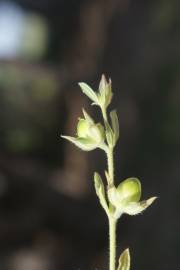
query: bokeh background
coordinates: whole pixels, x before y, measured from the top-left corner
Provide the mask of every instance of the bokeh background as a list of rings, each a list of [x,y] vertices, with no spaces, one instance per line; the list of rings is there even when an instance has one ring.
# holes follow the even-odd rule
[[[77,119],[81,114],[81,107],[85,107],[95,118],[99,120],[97,108],[89,106],[90,102],[82,94],[76,82],[85,81],[96,90],[102,73],[110,76],[113,82],[114,99],[111,108],[116,108],[120,119],[121,134],[115,156],[116,178],[117,182],[133,175],[141,179],[144,199],[157,194],[158,200],[144,214],[135,217],[123,216],[118,226],[118,239],[117,250],[119,255],[125,248],[130,247],[133,270],[160,270],[179,269],[180,243],[180,110],[180,9],[179,0],[153,0],[149,1],[137,0],[15,0],[8,1],[2,0],[0,4],[0,270],[83,270],[108,269],[108,230],[106,217],[95,195],[92,178],[94,170],[103,174],[106,164],[104,154],[97,150],[87,153],[80,151],[60,138],[60,134],[74,134]]]

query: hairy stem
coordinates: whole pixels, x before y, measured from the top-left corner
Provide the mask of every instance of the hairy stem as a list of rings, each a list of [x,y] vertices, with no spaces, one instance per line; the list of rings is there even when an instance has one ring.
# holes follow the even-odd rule
[[[105,126],[107,121],[108,121],[106,109],[102,108],[101,109],[102,113],[105,124]]]
[[[109,146],[108,146],[106,150],[107,157],[108,167],[108,171],[111,181],[112,186],[114,183],[114,167],[113,152],[113,148]],[[108,123],[108,120],[107,113],[106,109],[101,108],[102,113],[105,126],[106,128],[106,123]]]
[[[109,241],[110,257],[109,266],[109,270],[115,270],[116,268],[116,220],[113,218],[109,218]]]
[[[108,147],[107,152],[107,157],[108,167],[108,171],[110,178],[111,181],[111,185],[114,185],[114,167],[113,152],[113,148]]]
[[[109,270],[115,270],[116,264],[116,219],[110,215],[109,216],[109,252]],[[111,183],[111,185],[114,185],[114,166],[113,153],[113,149],[109,147],[107,151],[108,168],[108,172],[110,177]]]
[[[116,224],[117,222],[115,218],[110,215],[108,216],[109,222],[109,270],[115,270],[116,266]],[[114,165],[113,152],[113,148],[109,146],[108,146],[106,150],[108,167],[108,172],[110,179],[110,183],[108,184],[114,185]],[[106,110],[102,110],[103,117],[106,127],[107,120],[108,122],[107,114]]]

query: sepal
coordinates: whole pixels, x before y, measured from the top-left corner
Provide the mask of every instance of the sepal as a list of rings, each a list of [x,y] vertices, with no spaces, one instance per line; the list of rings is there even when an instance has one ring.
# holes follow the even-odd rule
[[[89,151],[93,150],[97,148],[97,143],[96,145],[95,141],[90,138],[79,138],[68,136],[66,136],[62,135],[61,137],[69,141],[75,145],[79,148],[84,151]]]
[[[152,197],[150,198],[137,203],[133,203],[133,202],[128,204],[124,209],[124,213],[131,215],[136,215],[140,213],[141,213],[153,203],[157,198],[158,197]]]
[[[95,123],[94,122],[94,121],[90,115],[86,112],[84,108],[81,110],[83,111],[84,119],[86,120],[91,124]]]

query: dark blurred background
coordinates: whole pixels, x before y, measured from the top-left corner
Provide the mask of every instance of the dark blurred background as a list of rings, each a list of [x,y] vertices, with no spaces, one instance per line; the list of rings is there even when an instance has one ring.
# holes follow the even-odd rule
[[[0,270],[81,270],[108,269],[108,229],[106,217],[95,195],[92,178],[95,169],[102,174],[106,165],[104,154],[97,150],[89,153],[82,152],[60,138],[60,134],[74,134],[77,119],[81,114],[81,107],[85,107],[97,120],[97,108],[89,106],[88,99],[83,96],[77,84],[78,81],[85,81],[97,89],[102,72],[112,78],[114,97],[112,107],[117,109],[120,120],[121,137],[116,150],[115,162],[117,182],[133,175],[141,179],[144,199],[156,195],[160,198],[144,214],[135,217],[123,216],[118,225],[117,251],[119,255],[125,248],[130,247],[133,270],[160,270],[179,269],[180,231],[180,80],[180,0],[153,0],[149,1],[137,0],[21,0],[7,1],[0,1]]]

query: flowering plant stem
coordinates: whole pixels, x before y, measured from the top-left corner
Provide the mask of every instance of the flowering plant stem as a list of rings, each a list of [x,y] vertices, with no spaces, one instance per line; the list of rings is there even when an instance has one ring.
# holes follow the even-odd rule
[[[96,193],[100,203],[107,215],[109,223],[109,270],[116,270],[116,227],[118,219],[124,214],[132,215],[136,215],[142,212],[153,203],[156,197],[152,197],[147,200],[140,201],[141,195],[141,184],[138,178],[132,177],[123,181],[117,186],[115,186],[114,179],[114,162],[113,151],[119,137],[119,122],[116,110],[112,110],[109,115],[110,121],[108,121],[107,108],[111,102],[112,94],[111,80],[107,81],[104,75],[102,75],[98,92],[93,91],[86,83],[79,83],[83,93],[93,102],[92,104],[100,107],[104,122],[104,126],[100,123],[96,123],[84,109],[83,110],[84,118],[80,118],[77,127],[77,136],[75,137],[62,135],[62,137],[66,139],[84,151],[90,151],[98,148],[105,151],[107,157],[108,173],[106,170],[105,173],[107,184],[107,189],[105,189],[104,182],[101,177],[96,171],[94,174],[94,181]],[[126,249],[120,256],[117,270],[130,270],[130,256],[129,249]]]
[[[117,221],[113,216],[109,215],[108,214],[109,230],[109,270],[115,270],[116,266],[116,229]],[[113,147],[111,147],[109,146],[106,151],[107,156],[108,170],[109,177],[111,180],[111,185],[114,185],[114,164],[113,151]],[[108,121],[106,110],[102,110],[102,114],[104,119],[105,124],[105,126]]]
[[[113,218],[109,218],[109,270],[115,270],[116,264],[116,227],[117,221]]]

